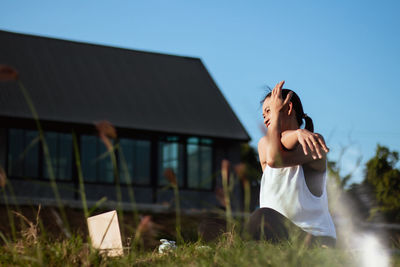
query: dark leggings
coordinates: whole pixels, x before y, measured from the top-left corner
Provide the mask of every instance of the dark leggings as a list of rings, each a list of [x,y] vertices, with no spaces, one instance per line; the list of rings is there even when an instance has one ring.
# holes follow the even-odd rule
[[[323,245],[331,247],[335,247],[336,239],[326,236],[314,236],[306,232],[294,224],[288,219],[284,216],[278,212],[272,209],[268,208],[259,208],[251,214],[249,221],[245,229],[252,239],[258,240],[263,239],[275,243],[287,240],[289,240],[289,232],[298,233],[299,238],[304,239],[305,245]]]

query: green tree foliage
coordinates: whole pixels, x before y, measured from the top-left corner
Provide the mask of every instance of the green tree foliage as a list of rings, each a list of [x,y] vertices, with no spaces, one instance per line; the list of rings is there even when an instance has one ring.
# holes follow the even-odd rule
[[[378,209],[386,215],[388,219],[398,221],[400,220],[400,170],[395,166],[399,160],[399,153],[395,151],[390,151],[387,147],[383,146],[377,145],[375,156],[366,163],[366,174],[364,182],[372,187],[374,191],[378,206]]]
[[[337,185],[341,188],[344,189],[349,186],[348,185],[348,184],[353,176],[361,164],[362,156],[357,157],[356,161],[352,169],[351,170],[347,170],[347,174],[343,173],[342,163],[344,160],[344,156],[351,147],[353,145],[349,144],[348,146],[344,146],[339,150],[339,154],[338,158],[334,161],[335,160],[328,160],[327,163],[327,167],[330,177],[332,177]]]
[[[345,188],[345,187],[349,181],[353,174],[352,172],[342,176],[340,173],[341,171],[340,165],[337,162],[329,160],[327,163],[327,167],[330,174],[330,177],[333,177],[335,180],[336,184],[340,186],[341,188]]]
[[[245,166],[245,172],[246,178],[250,181],[257,181],[261,179],[261,177],[262,171],[261,166],[258,160],[258,154],[256,150],[253,147],[246,143],[241,145],[241,162],[246,165]]]

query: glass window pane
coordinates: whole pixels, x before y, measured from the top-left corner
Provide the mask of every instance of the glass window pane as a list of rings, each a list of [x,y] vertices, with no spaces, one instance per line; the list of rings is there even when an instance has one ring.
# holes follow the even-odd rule
[[[187,144],[187,150],[188,182],[188,188],[205,189],[212,189],[212,147],[206,146],[201,146],[193,144]]]
[[[107,149],[103,142],[99,139],[98,138],[99,153],[96,160],[99,167],[99,171],[97,179],[97,181],[104,182],[108,182],[112,183],[114,180],[113,166],[112,159],[110,153]],[[112,144],[114,144],[113,140],[111,140]]]
[[[130,139],[121,138],[120,141],[120,151],[119,149],[120,155],[120,159],[119,170],[121,183],[132,183],[133,170],[134,158],[134,141]]]
[[[179,137],[173,136],[167,136],[166,139],[168,142],[178,142],[179,141]]]
[[[166,185],[170,184],[166,177],[164,177],[164,172],[167,168],[171,168],[174,172],[177,178],[179,187],[183,185],[183,148],[181,144],[176,143],[172,143],[160,142],[159,145],[159,156],[160,154],[159,162],[159,166],[158,185]]]
[[[190,137],[192,138],[188,138],[187,141],[188,144],[198,144],[199,142],[199,138],[195,137]]]
[[[133,178],[135,183],[143,185],[149,185],[151,180],[150,179],[150,161],[151,142],[149,141],[140,140],[136,140],[135,152],[134,171],[134,176]]]
[[[120,164],[121,182],[126,183],[126,179],[129,178],[131,183],[136,184],[145,185],[149,185],[151,180],[150,177],[150,160],[151,142],[144,140],[120,139],[120,145],[122,152],[122,157],[120,156]],[[130,173],[127,176],[127,170]]]
[[[210,139],[203,138],[202,140],[201,138],[201,143],[205,145],[212,145],[213,141]]]
[[[24,156],[25,154],[24,161],[24,175],[28,177],[38,177],[38,172],[39,168],[38,168],[39,146],[39,138],[38,131],[25,131],[25,147]]]
[[[63,133],[53,132],[45,132],[45,138],[49,151],[49,155],[51,163],[53,174],[55,179],[64,180],[68,180],[72,179],[72,135]],[[48,179],[50,178],[49,171],[49,167],[46,160],[46,156],[43,152],[43,177]]]
[[[96,180],[96,170],[97,148],[97,137],[93,136],[82,135],[81,138],[81,160],[82,170],[83,176],[85,181],[95,182]]]
[[[198,145],[189,144],[188,146],[187,144],[187,150],[188,170],[188,187],[193,188],[197,188],[199,185],[200,180],[199,173],[199,165],[200,161],[199,156],[199,149]]]
[[[200,188],[207,189],[211,189],[212,187],[212,147],[206,146],[201,146],[201,167],[200,171],[201,175],[201,179]]]
[[[24,131],[21,129],[10,129],[9,132],[9,136],[8,159],[8,175],[11,176],[17,176],[19,177],[23,175],[23,164],[24,142]]]
[[[57,161],[58,153],[58,138],[57,133],[53,132],[46,132],[45,134],[45,138],[47,146],[48,146],[49,154],[48,156],[51,162],[51,166],[53,173],[54,177],[52,178],[58,178],[58,171],[57,167],[58,167]],[[47,163],[47,160],[46,155],[43,155],[43,177],[46,178],[50,178],[49,171],[49,167]]]
[[[60,133],[59,136],[59,141],[58,162],[58,178],[64,180],[68,180],[72,179],[72,161],[73,157],[72,142],[72,136],[73,135],[69,134]]]

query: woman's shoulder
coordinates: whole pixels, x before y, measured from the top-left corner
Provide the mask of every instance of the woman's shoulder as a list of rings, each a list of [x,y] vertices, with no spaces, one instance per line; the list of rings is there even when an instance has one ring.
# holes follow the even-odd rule
[[[261,137],[258,142],[258,148],[261,148],[259,147],[267,144],[267,136],[265,135]]]
[[[264,172],[264,170],[267,164],[266,149],[267,149],[266,144],[267,144],[267,140],[266,136],[262,136],[264,137],[261,137],[258,143],[258,151],[259,159],[261,166]]]
[[[260,138],[258,142],[258,152],[260,157],[260,154],[263,154],[264,155],[266,151],[267,147],[267,138],[268,137],[264,136]]]

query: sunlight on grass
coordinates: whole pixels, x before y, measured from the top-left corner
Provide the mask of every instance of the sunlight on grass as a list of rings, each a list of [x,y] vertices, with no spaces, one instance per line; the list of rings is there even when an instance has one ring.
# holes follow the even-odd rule
[[[130,266],[134,265],[169,266],[183,265],[206,266],[214,265],[221,266],[277,266],[281,265],[286,266],[350,266],[354,260],[354,256],[348,252],[336,249],[326,249],[320,248],[304,249],[295,241],[275,245],[265,242],[244,241],[234,233],[223,235],[217,242],[205,245],[199,242],[181,244],[177,249],[165,254],[159,254],[157,250],[149,250],[145,251],[131,250],[121,257],[109,258],[100,255],[97,250],[90,249],[80,236],[75,236],[69,239],[52,242],[42,240],[36,244],[23,243],[18,246],[13,242],[0,248],[0,262],[7,263],[11,265],[32,265],[41,264],[54,266],[77,265],[89,266],[110,265]]]

